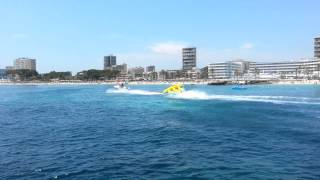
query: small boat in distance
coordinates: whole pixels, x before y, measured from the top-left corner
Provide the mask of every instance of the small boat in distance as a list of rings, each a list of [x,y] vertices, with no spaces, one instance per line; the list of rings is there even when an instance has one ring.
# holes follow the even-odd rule
[[[225,81],[214,81],[216,82],[211,82],[207,84],[209,85],[225,85],[229,82]]]
[[[232,87],[233,90],[246,90],[248,88],[240,85],[239,85],[237,86]]]
[[[238,78],[237,80],[234,87],[231,88],[234,90],[245,90],[248,88],[244,86],[247,84],[247,81],[240,81]]]
[[[245,83],[240,83],[239,81],[235,84],[236,85],[231,88],[234,90],[246,90],[247,88],[245,85]]]

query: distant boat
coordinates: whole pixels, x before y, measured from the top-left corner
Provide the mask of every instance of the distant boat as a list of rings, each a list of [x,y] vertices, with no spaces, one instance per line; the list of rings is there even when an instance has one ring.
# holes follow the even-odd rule
[[[218,81],[216,82],[211,82],[207,84],[209,85],[226,85],[227,83],[227,81]]]

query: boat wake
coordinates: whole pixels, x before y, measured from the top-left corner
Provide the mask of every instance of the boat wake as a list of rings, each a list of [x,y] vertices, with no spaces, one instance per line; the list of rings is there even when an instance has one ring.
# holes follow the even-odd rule
[[[148,91],[143,90],[139,90],[123,89],[109,89],[105,92],[108,93],[113,94],[117,93],[122,94],[126,94],[141,95],[159,95],[163,93]]]
[[[242,95],[221,95],[207,94],[206,92],[198,91],[190,90],[192,91],[186,91],[179,94],[171,94],[167,96],[170,98],[178,99],[197,100],[218,100],[233,101],[237,101],[258,102],[262,102],[278,104],[311,104],[320,105],[320,99],[318,98],[293,97],[287,96],[272,96]]]
[[[207,94],[206,92],[193,90],[189,90],[178,94],[168,94],[167,97],[170,98],[174,99],[195,100],[212,100],[231,101],[254,102],[259,102],[279,104],[301,104],[320,105],[320,98],[295,97],[287,96],[270,96],[248,95],[227,95]],[[144,95],[148,96],[153,95],[159,95],[163,94],[159,92],[147,91],[143,90],[121,89],[108,89],[105,93],[112,94],[123,94],[140,95]]]

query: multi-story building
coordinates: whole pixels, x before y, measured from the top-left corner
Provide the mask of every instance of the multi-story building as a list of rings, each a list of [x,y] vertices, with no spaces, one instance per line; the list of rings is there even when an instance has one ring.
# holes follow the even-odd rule
[[[125,64],[117,65],[113,66],[112,69],[113,70],[121,71],[119,72],[122,74],[127,74],[128,69],[127,68],[127,64],[123,63]]]
[[[130,77],[134,79],[136,79],[143,78],[144,74],[144,70],[145,71],[143,67],[133,67],[135,68],[130,68],[128,71]]]
[[[166,79],[173,79],[171,80],[181,78],[181,71],[179,70],[167,70],[166,73]]]
[[[190,70],[184,72],[184,78],[191,79],[196,79],[200,78],[200,70],[195,67]]]
[[[116,65],[116,56],[110,55],[108,56],[104,56],[104,70],[112,69],[112,67]]]
[[[154,72],[155,72],[155,66],[153,65],[149,66],[148,67],[147,65],[146,70],[147,73]]]
[[[202,68],[200,70],[200,79],[208,79],[208,66],[206,66]]]
[[[320,61],[318,60],[312,59],[309,59],[305,60],[286,62],[285,61],[281,62],[256,62],[250,63],[250,70],[249,68],[250,77],[266,79],[284,79],[305,78],[310,78],[315,75],[319,73],[320,69]]]
[[[235,77],[235,76],[241,69],[241,65],[240,65],[237,63],[231,61],[227,61],[229,62],[217,63],[209,64],[208,67],[208,79],[229,79]]]
[[[14,69],[18,70],[21,69],[36,70],[36,59],[24,58],[19,58],[15,60],[14,63]]]
[[[128,79],[128,71],[127,64],[123,63],[125,64],[117,65],[114,66],[110,69],[115,70],[120,72],[120,75],[116,78],[119,79],[124,80]]]
[[[249,71],[250,66],[250,62],[242,59],[238,59],[230,61],[233,63],[239,64],[240,68],[238,72],[237,70],[237,74],[241,76],[248,73]]]
[[[9,70],[13,70],[15,68],[12,66],[6,66],[6,68],[4,69]]]
[[[194,69],[192,68],[196,68],[196,61],[197,57],[196,52],[196,48],[194,47],[192,48],[183,48],[182,51],[182,62],[183,66],[182,68],[184,72],[185,70],[185,72]]]
[[[0,80],[3,79],[7,79],[7,70],[5,69],[0,69]]]
[[[183,71],[181,70],[161,70],[158,74],[158,80],[176,80],[182,78],[183,78]]]
[[[167,72],[165,70],[160,70],[162,71],[159,71],[157,76],[159,77],[156,79],[161,80],[166,80]]]
[[[314,39],[314,56],[315,58],[319,58],[320,60],[320,37],[318,37]]]
[[[158,75],[156,71],[155,70],[155,66],[153,65],[149,66],[147,66],[146,69],[145,78],[148,80],[156,80],[158,77]]]

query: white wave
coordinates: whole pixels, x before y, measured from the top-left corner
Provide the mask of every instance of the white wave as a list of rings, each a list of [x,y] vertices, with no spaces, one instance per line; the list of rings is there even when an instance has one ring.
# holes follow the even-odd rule
[[[200,100],[218,100],[237,101],[241,101],[258,102],[262,102],[280,104],[285,104],[289,103],[296,104],[320,104],[319,98],[294,97],[286,96],[260,96],[254,95],[256,96],[244,95],[210,95],[204,92],[191,90],[192,91],[186,91],[180,94],[168,95],[169,98],[179,99]]]
[[[143,95],[159,95],[162,93],[156,92],[154,92],[142,90],[138,90],[124,89],[109,89],[105,92],[108,93],[113,93],[128,94]]]

